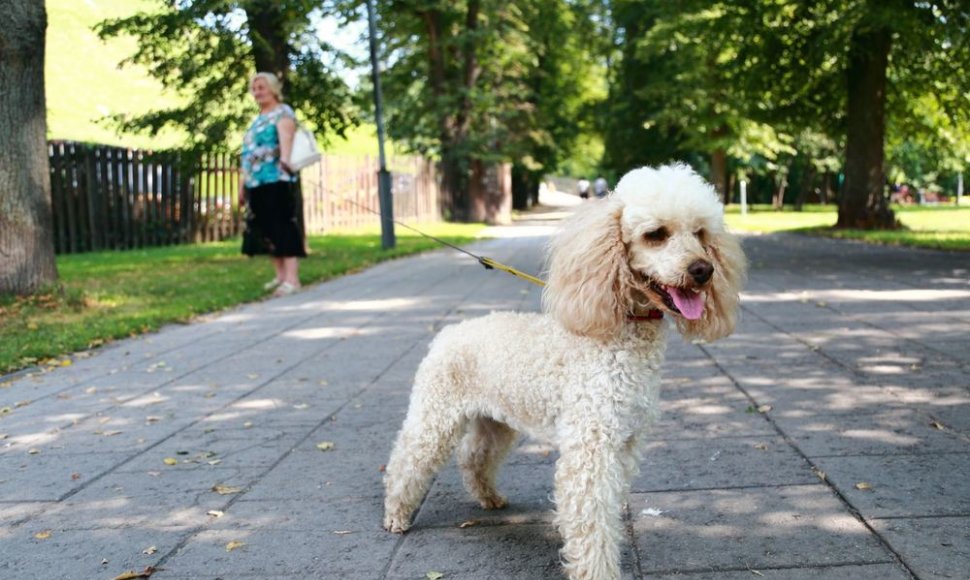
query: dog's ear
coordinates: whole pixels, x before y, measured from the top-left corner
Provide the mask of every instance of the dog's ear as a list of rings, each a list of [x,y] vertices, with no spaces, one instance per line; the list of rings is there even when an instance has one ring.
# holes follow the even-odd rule
[[[700,319],[691,321],[677,317],[678,328],[685,338],[695,338],[711,341],[727,336],[733,332],[737,321],[740,298],[739,294],[746,279],[747,263],[739,241],[736,236],[723,231],[715,234],[711,234],[706,248],[714,263],[713,281],[707,291],[704,313]]]
[[[586,203],[564,224],[563,228],[550,244],[547,284],[543,294],[543,307],[568,330],[576,334],[603,340],[611,338],[619,329],[626,315],[625,284],[622,278],[627,269],[627,256],[621,233],[620,219],[624,204],[615,198]]]

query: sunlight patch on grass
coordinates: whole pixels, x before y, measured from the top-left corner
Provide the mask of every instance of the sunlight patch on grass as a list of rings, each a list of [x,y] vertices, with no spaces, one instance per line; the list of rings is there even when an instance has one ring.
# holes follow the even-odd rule
[[[833,206],[807,206],[803,212],[773,210],[767,206],[754,206],[745,217],[740,214],[740,210],[736,205],[728,208],[725,218],[729,228],[735,231],[770,233],[777,232],[795,232],[840,239],[849,239],[881,244],[953,250],[970,250],[970,207],[941,206],[923,207],[899,206],[894,208],[898,218],[907,229],[892,231],[833,230],[837,217],[837,208]]]

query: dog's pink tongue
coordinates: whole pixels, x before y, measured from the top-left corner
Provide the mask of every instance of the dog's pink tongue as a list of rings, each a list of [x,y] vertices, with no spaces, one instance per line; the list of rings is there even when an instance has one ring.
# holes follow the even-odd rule
[[[684,290],[673,287],[666,287],[666,290],[673,300],[674,303],[682,315],[689,320],[697,320],[703,315],[704,307],[704,300],[702,294],[688,290]]]

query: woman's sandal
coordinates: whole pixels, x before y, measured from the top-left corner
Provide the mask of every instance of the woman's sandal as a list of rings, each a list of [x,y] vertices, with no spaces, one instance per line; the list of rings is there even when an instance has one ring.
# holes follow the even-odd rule
[[[275,278],[268,282],[263,285],[263,289],[266,291],[270,291],[275,289],[283,283],[279,280]]]
[[[280,297],[289,295],[299,291],[300,287],[291,284],[287,282],[281,282],[272,295],[275,297]]]

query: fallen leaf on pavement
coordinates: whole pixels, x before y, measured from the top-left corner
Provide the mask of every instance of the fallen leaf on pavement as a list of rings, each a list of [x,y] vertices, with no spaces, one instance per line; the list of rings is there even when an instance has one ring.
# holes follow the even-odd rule
[[[310,407],[309,406],[309,405],[305,403],[301,403],[293,406],[294,409],[300,410],[304,410]]]
[[[163,463],[166,465],[173,466],[178,464],[178,460],[174,458],[170,457],[167,457],[163,459]]]
[[[147,548],[141,552],[146,555],[152,555],[156,553],[157,551],[157,547],[155,546],[151,546]]]
[[[430,571],[426,574],[426,578],[429,580],[439,580],[445,576],[441,572],[435,571]]]
[[[758,412],[763,414],[768,412],[772,410],[772,406],[770,405],[762,405],[757,408]]]
[[[247,429],[252,427],[253,425],[253,423],[249,421],[243,423],[243,427]]]
[[[347,530],[341,530],[332,532],[336,535],[345,535],[354,533],[353,531]]]
[[[862,491],[870,490],[872,489],[872,485],[867,482],[858,482],[860,483],[856,483],[854,487],[859,490],[864,490]]]
[[[324,441],[317,444],[316,448],[322,451],[328,451],[334,449],[334,443],[329,441]]]
[[[226,552],[230,552],[243,546],[246,545],[244,542],[236,541],[235,540],[227,543],[226,548]]]
[[[157,570],[153,567],[148,565],[143,571],[139,572],[132,570],[127,571],[113,578],[112,580],[134,580],[140,578],[149,578]]]
[[[40,450],[36,448],[32,448],[28,450],[28,454],[34,455],[35,454],[39,454],[40,452]]]
[[[754,445],[754,448],[760,450],[765,451],[769,448],[767,444],[762,442],[763,443],[758,443]]]
[[[71,479],[74,480],[79,480],[81,477],[80,473],[74,472],[72,473],[71,474]]]
[[[941,423],[935,420],[930,423],[930,426],[938,430],[944,430],[945,426]]]
[[[52,530],[45,530],[41,531],[34,534],[34,538],[41,540],[45,540],[50,538],[52,534]]]
[[[218,510],[210,510],[206,512],[206,516],[207,515],[218,518],[223,516],[225,512]]]
[[[221,495],[226,495],[238,493],[242,491],[242,488],[233,486],[223,485],[216,485],[211,488],[211,490]]]
[[[463,522],[457,527],[461,528],[465,528],[474,526],[479,524],[480,522],[477,520],[469,520],[464,522]]]

